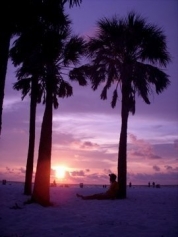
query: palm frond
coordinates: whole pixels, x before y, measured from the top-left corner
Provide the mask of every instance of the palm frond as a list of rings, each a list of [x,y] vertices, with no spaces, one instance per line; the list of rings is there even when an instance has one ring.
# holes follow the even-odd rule
[[[54,96],[53,99],[53,103],[54,109],[57,109],[59,105],[58,100],[56,96]]]
[[[105,69],[104,65],[99,64],[101,65],[96,66],[98,65],[92,65],[90,68],[90,78],[92,86],[92,89],[95,90],[96,90],[101,82],[105,82],[106,78],[106,67]]]
[[[170,83],[169,76],[161,70],[158,68],[148,64],[143,64],[139,62],[138,62],[134,64],[134,71],[132,76],[133,76],[134,85],[139,93],[147,104],[150,104],[149,98],[148,98],[150,93],[152,92],[151,89],[151,85],[154,86],[157,94],[161,93],[163,90],[167,88]]]
[[[136,108],[135,107],[135,96],[131,94],[129,97],[129,112],[131,112],[134,116]]]
[[[41,103],[41,101],[44,91],[42,87],[43,86],[38,86],[37,99],[37,103]]]
[[[163,71],[158,68],[151,65],[146,65],[147,69],[147,73],[148,81],[154,85],[155,87],[156,93],[159,94],[163,92],[163,90],[165,90],[170,84],[169,75],[168,75]]]
[[[134,66],[134,68],[132,72],[132,79],[136,92],[137,90],[138,95],[142,97],[145,102],[145,103],[150,104],[149,97],[149,93],[150,95],[151,89],[148,81],[147,74],[146,67],[144,67],[144,64],[139,63],[135,63]]]
[[[146,26],[143,31],[143,38],[141,46],[140,55],[140,59],[143,61],[149,61],[153,64],[158,64],[162,66],[166,67],[167,65],[171,60],[171,56],[167,49],[166,42],[166,36],[163,34],[163,30],[154,25],[153,25],[149,24],[151,25],[146,25]]]
[[[65,4],[67,1],[69,4],[69,6],[70,8],[74,6],[74,5],[79,6],[80,6],[80,5],[82,2],[82,0],[62,0],[62,4]]]
[[[63,98],[66,97],[72,96],[73,92],[72,86],[67,82],[63,80],[60,82],[60,85],[57,92],[58,96]]]
[[[69,78],[73,81],[75,80],[76,81],[80,84],[79,85],[83,86],[87,85],[87,78],[89,75],[89,66],[87,65],[83,65],[83,66],[76,68],[72,69],[69,73]]]
[[[117,89],[115,89],[113,93],[113,95],[111,103],[111,107],[114,108],[115,108],[117,102],[118,96]]]
[[[18,90],[18,91],[21,90],[22,92],[22,101],[26,95],[30,92],[31,88],[31,82],[32,78],[25,78],[23,79],[22,79],[17,82],[13,84],[13,89]]]
[[[79,59],[80,59],[83,54],[84,56],[85,50],[85,40],[84,42],[83,38],[76,36],[72,36],[69,41],[66,43],[63,54],[64,59],[63,62],[65,66],[67,66],[71,64],[71,63],[75,65],[79,63]]]
[[[101,99],[106,100],[107,98],[107,88],[108,90],[107,85],[105,85],[101,93],[100,97]]]

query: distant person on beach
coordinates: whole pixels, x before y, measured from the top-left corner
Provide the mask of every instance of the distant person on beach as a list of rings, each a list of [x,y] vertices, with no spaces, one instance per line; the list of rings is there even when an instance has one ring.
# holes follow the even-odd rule
[[[56,187],[57,185],[56,186],[56,182],[55,179],[51,185],[52,187]]]
[[[81,198],[85,200],[98,199],[98,200],[111,199],[116,199],[117,197],[117,193],[119,189],[118,182],[116,180],[116,175],[114,174],[109,174],[110,180],[110,184],[111,182],[109,189],[104,193],[100,193],[87,196],[79,195],[81,194],[77,194],[76,193],[77,197]]]

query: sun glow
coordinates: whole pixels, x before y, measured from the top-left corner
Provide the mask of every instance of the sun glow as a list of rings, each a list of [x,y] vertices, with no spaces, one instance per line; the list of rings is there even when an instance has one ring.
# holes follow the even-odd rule
[[[61,179],[65,177],[66,171],[66,167],[62,166],[57,166],[53,169],[55,169],[55,174],[56,178],[57,178]]]

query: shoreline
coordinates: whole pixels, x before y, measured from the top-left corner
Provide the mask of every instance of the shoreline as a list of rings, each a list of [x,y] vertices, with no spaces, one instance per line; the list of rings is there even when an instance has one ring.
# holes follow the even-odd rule
[[[80,183],[75,183],[75,184],[63,182],[56,182],[56,186],[59,187],[66,187],[64,186],[69,187],[77,187],[75,186],[79,187],[80,185]],[[103,185],[109,186],[110,184],[108,183],[107,185],[106,183],[100,184],[95,184],[83,183],[83,186],[86,187],[97,187],[102,186],[103,188]],[[140,187],[156,188],[158,187],[153,187],[151,183],[150,187],[147,185],[149,184],[132,184],[132,187],[129,187],[129,183],[127,186],[129,188]],[[25,184],[25,182],[23,181],[14,181],[6,180],[6,184],[4,185],[19,184]],[[161,188],[162,187],[178,187],[178,184],[159,184]],[[3,185],[2,182],[4,180],[0,180],[1,185]],[[52,187],[52,182],[51,185],[50,187]],[[34,183],[33,181],[32,186]]]

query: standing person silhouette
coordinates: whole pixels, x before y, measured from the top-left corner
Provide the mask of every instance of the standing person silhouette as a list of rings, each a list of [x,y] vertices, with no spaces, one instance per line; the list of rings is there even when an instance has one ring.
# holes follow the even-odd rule
[[[102,193],[93,194],[93,195],[84,196],[77,193],[77,197],[82,198],[84,200],[98,199],[99,200],[112,199],[116,199],[117,197],[117,193],[119,189],[118,182],[116,180],[116,175],[112,173],[113,174],[109,174],[110,180],[110,186],[108,190],[106,192]]]

